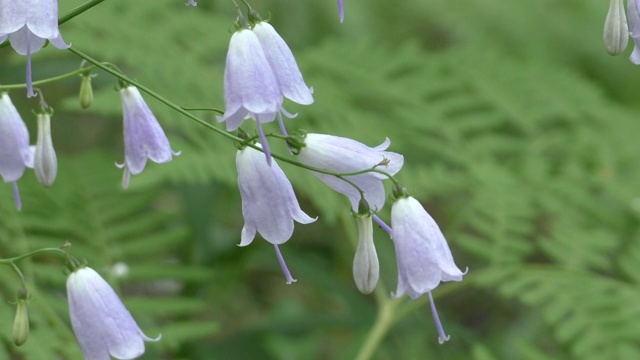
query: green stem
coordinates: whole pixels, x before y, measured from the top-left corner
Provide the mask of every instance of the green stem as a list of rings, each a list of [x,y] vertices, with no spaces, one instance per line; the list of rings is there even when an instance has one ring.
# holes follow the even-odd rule
[[[82,74],[96,67],[94,66],[89,67],[81,68],[65,74],[33,82],[33,87],[37,86],[58,81]],[[19,89],[23,89],[27,87],[25,83],[21,84],[0,85],[0,91],[9,90]]]
[[[35,250],[25,254],[20,255],[15,257],[4,259],[0,259],[0,264],[12,264],[17,261],[21,260],[25,258],[30,257],[37,254],[47,252],[59,252],[67,256],[67,255],[66,251],[65,251],[60,248],[43,248],[41,249]]]
[[[355,360],[366,360],[370,359],[388,331],[394,322],[396,308],[400,301],[398,300],[386,298],[384,302],[379,305],[378,312],[376,320],[358,354]]]

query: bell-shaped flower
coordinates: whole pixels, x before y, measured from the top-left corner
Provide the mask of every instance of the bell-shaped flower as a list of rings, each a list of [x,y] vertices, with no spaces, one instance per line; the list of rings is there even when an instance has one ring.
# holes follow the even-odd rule
[[[195,0],[187,0],[189,1],[185,4],[188,6],[197,6],[197,4]]]
[[[125,160],[123,164],[117,164],[118,167],[124,168],[123,183],[123,189],[128,187],[131,175],[136,175],[142,172],[146,164],[148,158],[157,163],[163,163],[171,161],[173,155],[179,155],[179,152],[174,152],[171,148],[168,140],[162,128],[141,95],[138,89],[133,86],[122,87],[120,91],[123,108],[123,121],[125,152]]]
[[[276,246],[284,243],[292,236],[294,228],[294,220],[303,224],[313,223],[316,219],[310,217],[302,211],[297,200],[291,184],[284,173],[275,161],[269,166],[265,161],[262,153],[250,147],[237,151],[236,163],[238,174],[238,184],[242,200],[242,210],[245,223],[241,233],[240,247],[248,245],[253,241],[257,231],[266,240]],[[288,283],[294,281],[286,269],[284,262],[278,254]]]
[[[628,0],[627,6],[627,10],[628,24],[630,35],[634,41],[634,49],[630,57],[630,61],[636,65],[640,65],[640,0]]]
[[[57,173],[57,157],[52,142],[50,120],[50,115],[46,113],[42,113],[37,115],[38,130],[37,141],[35,149],[34,166],[34,171],[39,182],[46,187],[50,187],[54,183]]]
[[[32,88],[31,65],[31,54],[35,53],[41,49],[48,39],[57,49],[65,49],[69,47],[63,40],[58,28],[58,0],[0,0],[0,44],[8,38],[15,51],[21,55],[27,56],[26,83],[29,97],[36,96]]]
[[[303,147],[299,151],[298,158],[301,163],[329,171],[341,173],[348,173],[375,168],[394,175],[400,170],[404,162],[403,156],[397,153],[385,151],[391,145],[388,138],[382,144],[374,148],[369,147],[357,141],[347,138],[322,134],[306,134]],[[388,178],[384,175],[376,172],[367,172],[362,174],[346,176],[344,177],[356,184],[364,193],[365,199],[374,212],[380,210],[385,202],[385,192],[382,181]],[[354,212],[358,212],[358,205],[361,198],[360,192],[354,186],[334,176],[316,172],[311,173],[334,190],[349,197]]]
[[[86,360],[107,360],[113,357],[119,359],[134,359],[142,355],[145,351],[145,341],[158,341],[160,336],[155,339],[147,337],[139,327],[130,313],[125,307],[113,289],[99,274],[89,267],[83,267],[71,273],[67,280],[67,292],[71,322],[72,327]]]
[[[356,219],[359,236],[358,244],[355,255],[353,265],[353,277],[358,290],[364,294],[370,294],[375,288],[379,278],[379,262],[375,246],[373,240],[373,232],[372,219],[371,214],[356,214]]]
[[[18,189],[17,182],[22,176],[26,167],[33,168],[34,154],[33,150],[29,145],[29,134],[26,125],[20,116],[17,110],[11,101],[7,93],[2,93],[0,99],[0,174],[5,182],[12,183],[14,188],[14,196],[17,208],[21,211],[21,203]]]
[[[436,223],[417,200],[412,197],[402,196],[397,199],[392,206],[391,216],[392,239],[395,246],[398,270],[398,286],[394,297],[398,298],[405,294],[415,299],[427,293],[431,296],[431,291],[437,287],[441,281],[461,281],[464,274],[455,264],[450,250],[444,236]],[[448,339],[443,330],[432,300],[432,309],[438,330],[441,344]]]
[[[308,105],[313,103],[312,89],[308,87],[304,81],[292,52],[286,43],[268,22],[261,21],[254,26],[253,31],[258,38],[268,62],[274,74],[281,92],[283,96],[301,105]]]
[[[617,55],[623,52],[626,48],[628,43],[629,33],[623,0],[610,0],[610,5],[605,22],[604,29],[604,34],[603,38],[606,51],[611,55]]]

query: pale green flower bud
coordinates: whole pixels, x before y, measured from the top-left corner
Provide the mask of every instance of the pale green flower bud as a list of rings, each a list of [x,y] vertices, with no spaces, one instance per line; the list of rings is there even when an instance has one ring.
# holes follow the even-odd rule
[[[57,173],[57,157],[52,143],[50,123],[50,115],[46,113],[37,115],[38,129],[37,141],[36,145],[34,161],[34,169],[39,182],[46,187],[50,187],[54,183]]]
[[[366,294],[373,292],[377,284],[379,277],[379,263],[373,239],[373,234],[372,219],[370,214],[363,215],[359,213],[356,217],[359,235],[359,240],[353,264],[353,275],[356,286],[361,293]]]
[[[91,80],[91,74],[83,74],[81,83],[79,96],[80,104],[83,109],[86,109],[90,107],[93,101],[93,94]]]
[[[618,55],[626,49],[629,36],[629,31],[624,7],[623,0],[610,0],[610,7],[605,21],[604,30],[604,44],[607,52],[613,56]]]
[[[20,346],[25,343],[28,337],[29,333],[29,323],[27,307],[27,290],[23,286],[18,292],[17,308],[16,315],[14,321],[12,335],[12,339],[15,345]]]

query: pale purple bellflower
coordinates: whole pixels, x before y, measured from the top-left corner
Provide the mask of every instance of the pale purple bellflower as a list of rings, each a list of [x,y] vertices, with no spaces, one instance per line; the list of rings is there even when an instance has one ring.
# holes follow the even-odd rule
[[[162,128],[141,95],[138,89],[133,86],[122,87],[120,91],[123,108],[123,121],[125,152],[125,160],[123,164],[115,164],[120,168],[124,168],[123,181],[123,189],[128,187],[131,175],[135,175],[142,172],[146,164],[148,158],[157,163],[163,163],[171,161],[174,155],[179,155],[179,152],[174,152],[171,148],[168,140]]]
[[[396,298],[406,294],[414,300],[427,292],[430,299],[431,308],[439,335],[439,342],[442,344],[450,338],[445,333],[439,319],[431,293],[442,281],[461,281],[464,274],[455,264],[450,250],[444,236],[436,223],[415,198],[404,195],[396,200],[392,206],[391,215],[392,238],[396,252],[398,271],[398,285],[396,293],[392,295]]]
[[[288,284],[296,281],[291,275],[277,246],[284,243],[292,236],[294,228],[294,220],[299,223],[306,224],[316,221],[302,211],[297,200],[291,184],[284,173],[275,161],[270,165],[264,161],[262,153],[250,147],[237,151],[236,163],[238,174],[238,184],[242,200],[242,210],[245,223],[241,233],[241,241],[239,246],[247,246],[252,242],[257,232],[266,240],[274,245],[278,259]]]
[[[20,116],[17,110],[11,101],[7,93],[2,93],[0,100],[0,174],[5,182],[13,183],[14,197],[17,209],[21,210],[21,202],[17,182],[22,176],[26,167],[33,168],[34,156],[35,147],[29,147],[29,134],[26,125]]]
[[[640,0],[628,0],[627,9],[628,24],[630,35],[634,41],[634,49],[630,57],[630,61],[636,65],[640,65]]]
[[[306,105],[313,103],[312,90],[306,86],[296,62],[290,49],[272,26],[265,22],[258,22],[252,30],[242,29],[234,33],[231,38],[227,55],[224,81],[225,113],[217,118],[219,122],[226,122],[227,131],[233,131],[240,127],[244,120],[251,118],[256,121],[261,143],[268,163],[271,163],[270,148],[261,124],[273,121],[277,114],[282,133],[286,136],[286,131],[281,114],[291,117],[296,116],[287,112],[282,105],[285,97],[299,104]]]
[[[95,271],[88,267],[83,267],[71,273],[67,280],[67,292],[71,322],[73,330],[86,360],[107,360],[113,357],[119,359],[134,359],[142,355],[145,351],[144,341],[160,341],[160,336],[154,339],[148,337],[144,334],[111,286]]]
[[[403,156],[399,153],[384,151],[391,145],[388,138],[382,144],[374,148],[369,147],[362,143],[348,138],[322,134],[307,134],[304,140],[304,146],[299,150],[298,158],[301,163],[318,168],[341,173],[346,173],[375,168],[394,175],[400,170],[404,162]],[[379,211],[385,203],[385,192],[382,181],[388,178],[384,175],[373,171],[362,174],[344,177],[353,182],[363,190],[365,199],[374,212]],[[350,184],[334,176],[320,173],[311,172],[332,189],[349,197],[354,212],[358,212],[358,205],[361,199],[360,192]]]
[[[27,56],[26,80],[28,97],[35,96],[32,86],[31,61],[31,55],[41,49],[48,39],[57,49],[65,49],[69,47],[63,40],[58,28],[58,0],[0,0],[0,44],[8,38],[14,50],[21,55]]]
[[[195,0],[187,0],[189,1],[185,4],[188,6],[197,6],[197,4]]]

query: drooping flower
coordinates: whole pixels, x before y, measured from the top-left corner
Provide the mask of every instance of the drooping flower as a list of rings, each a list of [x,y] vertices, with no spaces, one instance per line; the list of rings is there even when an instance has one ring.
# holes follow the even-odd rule
[[[341,23],[344,21],[344,11],[343,0],[337,0],[338,8],[339,19]]]
[[[358,244],[355,255],[353,265],[353,273],[354,281],[359,291],[365,294],[372,293],[377,284],[379,277],[379,262],[375,246],[373,240],[373,230],[371,214],[359,214],[355,215],[358,228],[359,238]]]
[[[50,117],[48,113],[37,114],[38,131],[37,140],[35,149],[34,168],[36,176],[39,182],[46,187],[52,186],[55,180],[57,173],[57,157],[53,146],[51,134]]]
[[[185,4],[188,6],[197,6],[197,4],[195,0],[187,0],[189,1]]]
[[[118,167],[124,168],[123,181],[123,189],[128,187],[131,175],[136,175],[142,172],[146,164],[148,158],[157,163],[163,163],[171,161],[173,155],[179,155],[179,152],[174,152],[171,148],[168,140],[162,128],[141,95],[138,89],[133,86],[125,86],[120,91],[123,108],[125,155],[125,160],[123,164],[117,164]]]
[[[628,0],[627,7],[627,13],[630,35],[633,39],[635,44],[634,49],[630,57],[630,61],[636,65],[640,65],[640,0]]]
[[[21,203],[18,189],[17,182],[22,176],[26,167],[33,168],[34,154],[32,149],[29,145],[29,134],[26,125],[20,116],[17,110],[11,101],[7,93],[2,93],[0,100],[0,174],[5,182],[13,183],[16,206],[21,211]]]
[[[287,283],[295,281],[290,275],[282,259],[277,246],[284,243],[292,236],[294,228],[294,220],[303,224],[313,223],[316,219],[310,217],[300,208],[291,184],[284,173],[275,161],[270,166],[264,161],[263,154],[249,146],[237,152],[236,163],[238,174],[238,184],[242,200],[242,210],[245,223],[241,233],[241,239],[240,246],[247,246],[252,242],[257,232],[266,240],[275,245],[279,256],[280,263],[287,278]]]
[[[296,103],[303,105],[309,105],[313,103],[312,89],[307,86],[298,67],[297,63],[289,47],[271,25],[268,22],[262,21],[256,24],[253,29],[262,47],[267,60],[275,76],[281,93],[285,97]]]
[[[300,150],[298,156],[300,162],[314,167],[335,172],[346,173],[376,168],[392,175],[396,174],[401,168],[404,162],[403,156],[397,153],[385,151],[391,145],[388,138],[382,144],[374,148],[369,147],[357,141],[347,138],[322,134],[307,134],[303,146]],[[387,177],[379,173],[368,172],[358,175],[346,176],[346,178],[353,182],[363,190],[365,199],[374,212],[380,210],[385,202],[385,191],[382,183]],[[311,172],[327,185],[336,191],[349,197],[354,212],[358,212],[358,206],[361,196],[358,190],[350,184],[334,176],[320,173]]]
[[[21,55],[27,56],[26,82],[27,86],[27,95],[31,97],[35,96],[32,86],[31,65],[31,54],[35,53],[41,49],[48,39],[57,49],[65,49],[69,47],[63,40],[58,28],[58,0],[24,0],[20,1],[10,0],[0,0],[0,44],[8,38],[14,50]]]
[[[610,5],[605,22],[604,29],[604,40],[605,48],[610,55],[617,55],[623,52],[627,47],[629,35],[623,0],[610,0]]]
[[[271,163],[270,148],[261,124],[273,121],[277,114],[282,134],[287,135],[282,118],[282,113],[289,117],[296,117],[284,109],[282,105],[285,97],[299,104],[306,105],[313,103],[312,89],[306,85],[291,50],[271,25],[263,21],[258,21],[252,30],[242,29],[233,34],[230,41],[226,62],[224,85],[225,103],[225,113],[217,121],[226,122],[227,131],[233,131],[240,127],[244,120],[251,118],[256,121],[261,143],[268,162]],[[252,12],[253,16],[260,17]]]
[[[416,199],[405,195],[398,198],[392,206],[391,217],[392,239],[395,247],[398,267],[398,284],[397,291],[393,296],[397,298],[405,294],[415,299],[428,292],[431,300],[431,307],[439,334],[440,344],[449,339],[443,331],[430,292],[437,287],[441,281],[461,281],[464,274],[455,264],[450,250],[443,234],[433,219]]]
[[[154,339],[148,337],[144,334],[111,286],[96,272],[88,267],[83,267],[71,273],[67,280],[67,293],[72,327],[85,358],[89,360],[108,360],[110,356],[119,359],[134,359],[142,355],[145,350],[144,341],[160,341],[160,336]]]

